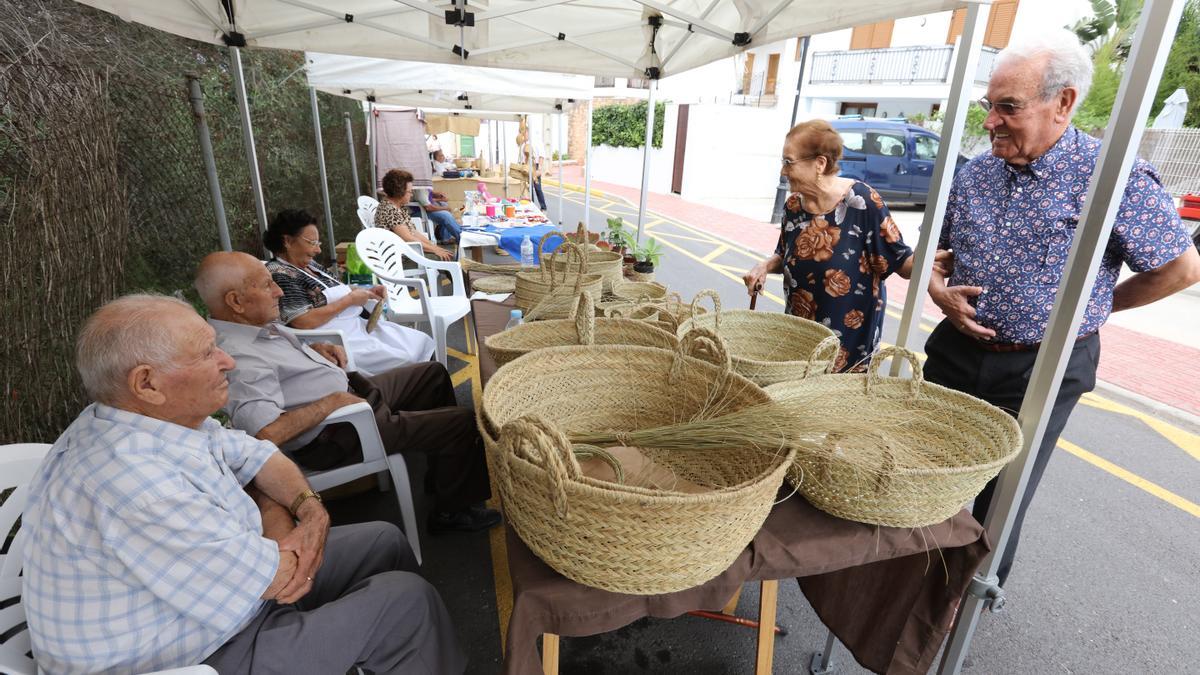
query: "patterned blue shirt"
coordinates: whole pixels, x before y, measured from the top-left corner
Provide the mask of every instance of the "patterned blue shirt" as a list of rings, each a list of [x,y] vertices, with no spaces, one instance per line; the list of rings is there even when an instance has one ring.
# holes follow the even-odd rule
[[[987,152],[973,159],[955,177],[938,246],[955,251],[955,266],[950,285],[980,286],[986,290],[975,300],[978,323],[996,330],[996,342],[1030,344],[1042,341],[1102,142],[1070,126],[1051,149],[1026,167],[1013,166]],[[1169,195],[1152,166],[1140,158],[1134,163],[1079,331],[1081,336],[1097,331],[1108,318],[1122,262],[1136,272],[1152,270],[1175,259],[1192,244]]]
[[[197,664],[248,624],[264,603],[260,598],[272,580],[279,563],[278,545],[262,536],[261,514],[243,488],[276,450],[276,446],[224,428],[210,418],[197,430],[95,403],[85,409],[56,442],[30,485],[29,502],[21,524],[28,538],[24,561],[24,600],[35,655],[42,670],[57,674],[151,671]]]

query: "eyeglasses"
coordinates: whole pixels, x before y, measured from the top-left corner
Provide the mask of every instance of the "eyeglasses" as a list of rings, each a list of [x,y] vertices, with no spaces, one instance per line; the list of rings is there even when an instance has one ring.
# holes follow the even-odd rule
[[[320,240],[313,240],[303,236],[299,236],[299,238],[310,245],[314,247],[320,248],[321,244]]]
[[[1007,117],[1016,115],[1020,111],[1026,108],[1028,104],[1008,102],[993,102],[985,96],[979,99],[978,103],[985,112],[990,112],[994,109],[999,115]]]
[[[811,156],[793,160],[788,158],[782,158],[781,162],[784,167],[788,167],[792,165],[803,161],[807,161],[816,158],[816,156]]]

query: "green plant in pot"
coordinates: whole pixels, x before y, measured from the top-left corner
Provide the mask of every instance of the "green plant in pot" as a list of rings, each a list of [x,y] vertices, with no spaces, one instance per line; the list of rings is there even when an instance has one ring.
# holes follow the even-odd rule
[[[625,249],[628,241],[628,232],[624,227],[623,219],[619,217],[606,218],[608,229],[605,235],[605,239],[613,251],[624,254]]]
[[[636,261],[633,270],[639,273],[653,273],[663,254],[663,249],[652,237],[647,239],[645,245],[636,247],[634,253]]]

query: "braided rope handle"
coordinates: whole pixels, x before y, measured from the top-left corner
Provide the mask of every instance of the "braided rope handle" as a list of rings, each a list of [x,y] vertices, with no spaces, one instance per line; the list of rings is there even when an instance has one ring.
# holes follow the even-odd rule
[[[841,346],[841,340],[834,334],[823,339],[812,351],[806,365],[803,379],[819,372],[829,374],[833,372],[834,365]],[[818,370],[817,363],[827,359],[827,365],[822,369]]]
[[[537,249],[541,273],[543,282],[548,282],[553,288],[554,282],[553,260],[559,249],[561,244],[551,252],[551,258],[548,262],[544,260],[545,254],[544,246],[547,238],[556,235],[562,237],[562,242],[566,241],[565,235],[559,230],[548,230],[537,242]],[[547,271],[549,267],[549,280],[546,279]]]
[[[868,396],[873,395],[873,390],[883,379],[879,372],[882,363],[890,357],[896,356],[906,359],[911,366],[912,374],[909,382],[910,392],[910,397],[915,399],[919,396],[921,387],[924,381],[921,365],[918,357],[914,352],[897,346],[891,346],[879,350],[873,355],[871,364],[868,369],[865,391]]]
[[[574,316],[577,335],[580,345],[594,345],[595,319],[595,313],[594,302],[589,293],[579,292],[576,304],[572,310]]]
[[[721,300],[719,294],[714,289],[706,289],[699,292],[694,298],[691,303],[691,310],[693,318],[698,315],[699,303],[702,298],[707,297],[711,297],[714,307],[714,332],[719,332],[720,325],[721,305]]]
[[[568,514],[568,500],[565,487],[567,482],[580,480],[583,474],[566,435],[537,416],[523,416],[504,425],[499,433],[503,460],[502,478],[507,492],[512,495],[511,470],[510,463],[521,457],[546,472],[549,497],[554,505],[556,515],[564,519]]]
[[[727,374],[732,368],[731,358],[723,342],[715,332],[701,327],[693,327],[681,338],[677,356],[686,356],[707,361],[722,368]]]

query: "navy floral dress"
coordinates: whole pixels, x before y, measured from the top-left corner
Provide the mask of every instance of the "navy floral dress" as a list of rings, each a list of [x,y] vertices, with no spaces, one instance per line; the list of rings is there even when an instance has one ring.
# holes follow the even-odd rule
[[[835,363],[838,372],[865,369],[879,342],[886,305],[886,289],[882,281],[900,267],[911,254],[880,195],[868,185],[857,181],[833,210],[822,215],[813,215],[803,210],[800,195],[791,195],[788,199],[776,254],[782,257],[787,313],[822,323],[839,335],[842,345]]]

